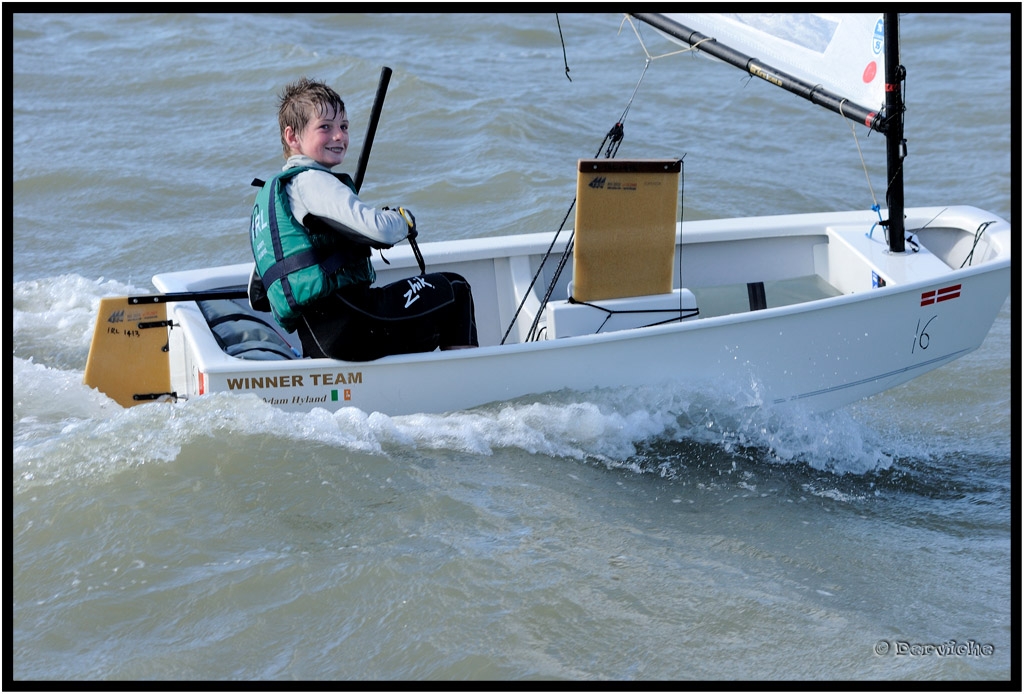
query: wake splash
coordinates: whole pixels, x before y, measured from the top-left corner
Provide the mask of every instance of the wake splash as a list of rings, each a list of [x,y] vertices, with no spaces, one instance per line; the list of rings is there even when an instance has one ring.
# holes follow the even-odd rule
[[[666,459],[687,454],[690,443],[728,455],[775,464],[802,464],[830,473],[860,475],[890,468],[894,453],[872,427],[857,421],[846,411],[812,415],[792,406],[761,407],[755,384],[704,383],[683,389],[677,386],[552,393],[541,397],[494,404],[463,412],[392,417],[351,408],[297,413],[283,412],[253,396],[217,395],[169,405],[157,402],[126,409],[80,383],[100,298],[143,291],[129,284],[64,275],[53,278],[14,283],[14,479],[26,484],[105,474],[135,466],[176,460],[184,446],[203,437],[264,436],[315,443],[371,455],[392,456],[418,450],[438,450],[486,456],[505,450],[588,462],[644,473],[674,474]]]
[[[124,409],[100,393],[83,385],[81,371],[57,369],[14,357],[14,477],[16,488],[64,480],[104,476],[138,466],[173,462],[189,444],[208,438],[267,437],[392,458],[406,455],[411,451],[448,451],[489,457],[507,449],[648,473],[651,451],[697,444],[731,456],[754,457],[772,464],[802,463],[830,473],[858,475],[890,467],[892,459],[872,431],[843,412],[819,415],[739,404],[732,397],[682,393],[670,388],[618,389],[584,393],[558,392],[536,400],[499,403],[462,412],[392,416],[347,407],[334,412],[319,408],[307,413],[284,412],[253,395],[215,394],[173,404],[150,403]],[[658,473],[666,476],[666,454]]]
[[[84,368],[96,321],[100,300],[106,297],[153,292],[152,287],[144,289],[112,280],[89,280],[74,273],[44,279],[15,282],[12,291],[12,317],[13,355],[58,368]]]

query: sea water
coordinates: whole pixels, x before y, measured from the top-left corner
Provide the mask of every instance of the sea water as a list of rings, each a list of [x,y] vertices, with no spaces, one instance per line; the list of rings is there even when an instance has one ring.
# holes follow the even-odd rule
[[[614,14],[14,14],[10,81],[11,162],[7,237],[13,263],[5,287],[11,361],[6,382],[13,423],[5,580],[13,679],[73,682],[131,680],[1005,680],[1014,677],[1012,591],[1016,588],[1011,484],[1020,461],[1013,421],[1012,295],[979,351],[903,386],[824,416],[755,406],[726,387],[565,392],[445,414],[393,417],[351,409],[287,414],[250,396],[217,396],[123,409],[81,383],[99,298],[148,291],[154,273],[251,261],[247,233],[256,177],[267,178],[282,165],[275,94],[302,74],[326,80],[342,93],[352,124],[352,148],[342,169],[354,173],[382,65],[394,69],[361,192],[366,201],[414,209],[423,241],[556,230],[571,207],[577,159],[598,156],[606,133],[621,120],[626,130],[619,157],[684,156],[684,219],[884,207],[884,138],[729,67],[675,51],[677,47]],[[908,14],[901,19],[907,102],[907,205],[973,204],[1015,222],[1013,117],[1020,105],[1011,80],[1011,33],[1021,28],[1017,9],[1012,15]]]

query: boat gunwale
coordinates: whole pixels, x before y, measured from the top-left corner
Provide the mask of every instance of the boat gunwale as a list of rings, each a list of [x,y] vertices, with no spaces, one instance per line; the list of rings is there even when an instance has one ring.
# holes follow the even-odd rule
[[[825,310],[846,304],[855,305],[862,302],[880,299],[893,294],[916,294],[929,287],[966,279],[976,275],[994,273],[1010,266],[1010,258],[959,270],[951,270],[950,275],[906,284],[882,287],[864,292],[856,292],[754,311],[742,312],[630,329],[521,343],[486,345],[470,349],[391,355],[369,362],[358,362],[321,358],[303,358],[271,361],[247,360],[227,354],[217,345],[212,333],[207,329],[213,349],[195,349],[193,354],[198,366],[206,373],[222,373],[238,369],[243,364],[246,370],[271,371],[296,369],[296,364],[317,364],[358,365],[365,368],[378,364],[394,365],[433,361],[451,361],[484,358],[492,356],[558,349],[567,349],[596,343],[638,340],[640,334],[653,338],[667,333],[683,333],[740,323],[751,323]],[[205,327],[205,319],[199,314],[196,321]],[[185,305],[177,310],[189,310]],[[180,321],[183,314],[176,314]]]
[[[870,225],[877,223],[878,213],[871,210],[800,213],[746,217],[684,221],[677,224],[676,247],[709,243],[828,234],[829,230],[853,224]],[[433,255],[433,263],[487,261],[516,257],[540,255],[563,251],[572,231],[563,230],[513,235],[440,240],[420,243],[420,250]],[[910,208],[906,209],[908,232],[941,227],[959,228],[966,234],[967,229],[954,223],[967,217],[996,222],[987,232],[990,240],[996,235],[997,257],[971,266],[976,267],[1003,259],[1010,260],[1010,222],[977,207],[966,205],[951,205]],[[253,265],[247,262],[194,270],[164,272],[153,275],[152,282],[157,289],[165,293],[203,291],[246,284]],[[409,245],[400,245],[388,250],[388,267],[379,271],[393,274],[399,270],[418,267],[416,257]],[[208,283],[198,273],[214,270],[241,275],[240,280],[230,285]]]

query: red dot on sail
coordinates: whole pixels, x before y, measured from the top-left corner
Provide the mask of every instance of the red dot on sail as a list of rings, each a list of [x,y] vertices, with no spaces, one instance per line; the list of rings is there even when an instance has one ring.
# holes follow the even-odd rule
[[[866,83],[870,83],[875,77],[877,73],[877,64],[875,61],[871,61],[866,67],[863,73],[863,81]]]

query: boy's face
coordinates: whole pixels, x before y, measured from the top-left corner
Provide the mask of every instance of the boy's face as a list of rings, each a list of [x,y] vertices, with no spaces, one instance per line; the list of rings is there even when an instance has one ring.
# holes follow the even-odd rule
[[[342,164],[349,142],[349,123],[344,110],[338,111],[328,108],[326,112],[315,113],[302,131],[296,134],[290,126],[285,128],[285,139],[293,155],[300,154],[307,156],[322,165],[330,168]]]

